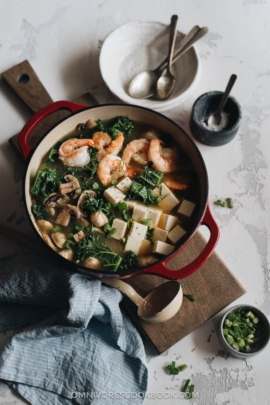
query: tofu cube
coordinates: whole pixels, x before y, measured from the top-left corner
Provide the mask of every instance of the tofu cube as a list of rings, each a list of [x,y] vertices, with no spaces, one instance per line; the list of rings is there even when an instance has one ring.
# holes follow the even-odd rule
[[[187,200],[183,200],[180,205],[177,212],[180,214],[190,217],[196,205],[196,204],[191,202]]]
[[[135,221],[139,222],[143,222],[141,221],[146,218],[147,211],[147,207],[144,206],[140,204],[136,204],[133,209],[132,219]]]
[[[151,191],[155,197],[157,197],[161,196],[162,199],[171,193],[171,190],[163,183],[162,183]]]
[[[112,223],[112,228],[116,228],[118,230],[113,234],[110,236],[113,238],[119,240],[124,237],[125,234],[127,229],[127,222],[124,221],[120,219],[116,218],[115,218]]]
[[[175,244],[186,234],[186,231],[178,225],[175,226],[177,227],[175,227],[169,232],[168,237],[169,241]]]
[[[134,209],[135,205],[139,202],[132,200],[126,200],[125,202],[127,206],[127,210],[132,209]]]
[[[112,205],[116,204],[124,200],[125,198],[125,194],[117,188],[113,186],[108,188],[104,191],[103,195]]]
[[[160,240],[161,241],[165,242],[167,238],[168,233],[169,232],[165,230],[160,228],[154,228],[153,235],[153,240],[156,241]]]
[[[150,240],[144,239],[141,242],[140,248],[139,251],[139,255],[145,256],[151,254],[153,249],[153,245]]]
[[[158,224],[158,227],[163,229],[169,231],[177,224],[178,220],[178,218],[174,216],[166,214],[162,214]]]
[[[141,240],[145,238],[148,228],[148,227],[135,221],[133,221],[131,227],[129,235],[130,236],[139,240]]]
[[[164,255],[168,255],[174,250],[174,246],[164,242],[160,241],[155,241],[153,247],[153,253],[156,253]]]
[[[158,223],[162,214],[162,211],[157,209],[152,208],[148,208],[146,213],[146,217],[144,218],[151,220],[151,222],[150,227],[154,227],[157,226]]]
[[[179,201],[172,192],[162,199],[162,200],[159,204],[159,206],[162,210],[163,212],[167,213],[169,212],[179,204]]]
[[[127,192],[130,188],[132,184],[132,180],[128,177],[126,177],[120,181],[116,186],[118,189],[124,193],[128,193]]]
[[[137,256],[138,255],[142,241],[142,240],[132,236],[128,236],[127,238],[127,242],[126,242],[124,250],[127,252],[130,251],[134,252]]]
[[[84,239],[86,235],[85,235],[83,231],[81,231],[77,232],[77,233],[73,235],[74,240],[78,243],[83,239]]]

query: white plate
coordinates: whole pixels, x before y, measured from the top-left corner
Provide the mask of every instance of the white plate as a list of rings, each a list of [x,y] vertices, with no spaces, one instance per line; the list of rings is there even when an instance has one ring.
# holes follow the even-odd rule
[[[162,111],[176,106],[186,99],[194,89],[198,82],[200,71],[199,59],[194,46],[177,60],[173,66],[177,80],[176,88],[170,99],[162,101],[151,99],[135,99],[128,95],[128,87],[130,82],[136,74],[147,69],[153,69],[159,65],[166,57],[168,52],[169,36],[169,28],[164,24],[156,22],[147,22],[133,21],[122,26],[113,31],[105,40],[101,49],[99,61],[101,74],[107,86],[113,94],[121,100],[126,103],[147,107],[158,111]],[[184,34],[178,31],[176,47]]]

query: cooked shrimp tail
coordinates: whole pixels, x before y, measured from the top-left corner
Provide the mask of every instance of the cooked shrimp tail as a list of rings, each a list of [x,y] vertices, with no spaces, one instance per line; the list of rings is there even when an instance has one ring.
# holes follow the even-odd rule
[[[188,184],[181,183],[177,181],[171,180],[166,180],[166,179],[162,181],[169,187],[169,188],[173,190],[177,190],[182,191],[180,190],[185,190],[189,187]]]
[[[62,160],[63,164],[68,166],[77,167],[81,167],[87,165],[90,161],[89,147],[94,145],[93,139],[86,139],[72,138],[62,143],[59,149],[59,159]]]
[[[101,160],[98,167],[97,171],[97,175],[101,183],[105,186],[109,186],[112,182],[114,180],[116,180],[122,177],[127,176],[127,170],[125,165],[123,161],[120,157],[112,155],[105,155]]]
[[[167,148],[163,147],[164,143],[160,140],[161,139],[155,138],[150,141],[150,145],[148,153],[148,160],[152,162],[153,164],[153,168],[159,171],[164,173],[169,172],[175,169],[176,167],[177,156],[175,150],[170,148]]]

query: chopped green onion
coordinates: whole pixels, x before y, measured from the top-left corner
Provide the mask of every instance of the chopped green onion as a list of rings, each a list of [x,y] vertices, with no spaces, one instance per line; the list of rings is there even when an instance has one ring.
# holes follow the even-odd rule
[[[92,184],[93,191],[94,190],[98,190],[100,187],[99,183],[95,182]]]
[[[151,224],[151,219],[143,219],[142,222],[142,224],[146,226],[150,226]]]
[[[228,198],[226,199],[228,208],[233,208],[233,202],[232,198]]]
[[[74,244],[74,241],[68,239],[67,241],[66,239],[65,245],[66,250],[67,249],[71,248]]]
[[[193,383],[192,386],[191,384],[189,389],[190,397],[191,399],[193,397],[194,389],[195,387]]]
[[[215,204],[220,206],[225,207],[226,205],[225,201],[220,200],[216,200],[215,203]]]
[[[84,226],[77,224],[74,226],[75,230],[79,231],[83,231],[84,230]]]
[[[127,204],[125,202],[121,202],[116,205],[119,210],[122,211],[126,211],[127,209]]]
[[[121,242],[124,243],[126,243],[126,238],[124,236],[122,239],[121,237]]]
[[[116,180],[112,180],[111,183],[112,186],[115,186],[116,185],[118,181]]]
[[[175,361],[172,361],[172,363],[168,365],[167,366],[168,371],[169,369],[170,374],[176,375],[185,370],[188,366],[185,364],[184,364],[180,366],[176,367],[176,365]]]
[[[190,379],[187,379],[181,391],[184,392],[186,392],[188,387],[190,383]]]
[[[195,296],[191,294],[183,294],[183,296],[188,298],[189,300],[194,301],[196,300]]]
[[[51,232],[54,233],[61,232],[62,228],[61,230],[61,227],[57,226],[53,228]]]

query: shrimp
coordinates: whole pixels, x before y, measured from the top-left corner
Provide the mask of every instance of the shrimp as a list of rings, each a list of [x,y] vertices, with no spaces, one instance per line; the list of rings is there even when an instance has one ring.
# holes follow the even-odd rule
[[[124,135],[120,132],[119,131],[118,136],[116,139],[112,140],[111,136],[108,134],[104,132],[96,132],[93,136],[94,146],[99,150],[97,154],[98,159],[100,159],[106,155],[108,154],[117,155],[120,151],[122,147],[124,140]]]
[[[188,188],[188,184],[181,183],[177,181],[173,180],[165,180],[164,178],[163,182],[172,190],[186,190]]]
[[[169,148],[164,148],[163,145],[164,144],[160,139],[156,138],[155,138],[150,141],[150,145],[148,153],[148,160],[152,162],[153,164],[153,168],[157,170],[158,171],[165,173],[169,172],[175,169],[176,167],[175,165],[177,156],[175,151],[173,149]]]
[[[97,175],[101,183],[105,186],[109,186],[113,180],[117,180],[118,178],[123,177],[127,175],[127,172],[126,167],[123,161],[120,157],[109,154],[105,156],[104,156],[99,163],[99,165],[97,171]]]
[[[148,140],[144,139],[137,139],[139,140],[134,140],[129,143],[124,150],[122,156],[122,158],[126,165],[130,165],[129,164],[132,159],[138,163],[142,165],[146,165],[148,162],[148,152],[150,143]]]
[[[94,146],[94,143],[92,139],[84,139],[72,138],[62,143],[59,149],[59,159],[62,160],[64,165],[75,167],[81,167],[87,165],[90,161],[90,155],[88,151],[89,146]]]

